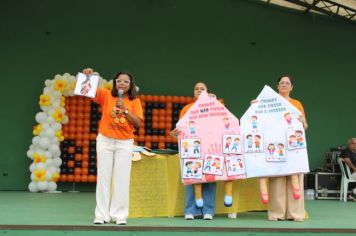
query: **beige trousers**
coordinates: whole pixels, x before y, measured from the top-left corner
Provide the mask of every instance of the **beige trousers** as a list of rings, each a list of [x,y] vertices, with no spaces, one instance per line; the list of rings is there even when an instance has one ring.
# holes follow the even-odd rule
[[[107,222],[119,220],[126,220],[128,216],[129,206],[129,190],[130,180],[131,164],[133,145],[133,139],[121,140],[110,138],[99,134],[97,137],[97,176],[96,199],[95,218],[103,220]]]
[[[269,177],[269,199],[268,220],[275,220],[279,219],[281,220],[292,219],[298,221],[302,221],[305,219],[304,194],[303,174],[299,174],[300,197],[301,198],[297,200],[293,198],[293,194],[291,180],[290,176],[276,177]]]

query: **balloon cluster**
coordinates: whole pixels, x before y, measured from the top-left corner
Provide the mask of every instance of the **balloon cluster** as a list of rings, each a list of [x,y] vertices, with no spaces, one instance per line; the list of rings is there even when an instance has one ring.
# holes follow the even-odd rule
[[[28,188],[31,192],[46,191],[54,191],[58,188],[56,183],[60,178],[60,167],[62,163],[60,147],[60,143],[65,139],[62,133],[62,124],[68,123],[69,119],[66,113],[65,106],[66,96],[73,96],[73,94],[76,82],[76,77],[66,73],[63,75],[56,75],[53,80],[45,80],[45,87],[39,98],[39,104],[42,111],[36,114],[35,119],[37,123],[33,128],[33,133],[34,137],[27,153],[27,156],[34,161],[29,168],[31,172],[31,181],[28,186]],[[111,82],[101,79],[98,86],[109,87]]]

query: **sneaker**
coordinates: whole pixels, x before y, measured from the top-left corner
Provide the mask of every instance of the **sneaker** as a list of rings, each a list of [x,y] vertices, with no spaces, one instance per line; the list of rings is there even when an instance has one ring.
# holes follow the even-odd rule
[[[352,193],[353,194],[348,195],[350,196],[348,197],[354,201],[356,201],[356,195]]]
[[[95,218],[93,223],[96,224],[104,224],[104,220],[99,218]]]
[[[125,220],[117,220],[116,223],[118,225],[126,225],[127,223],[127,221]]]
[[[203,217],[204,220],[212,220],[213,218],[214,217],[210,214],[204,214]]]
[[[237,217],[237,213],[228,213],[228,218],[232,219],[236,219]]]
[[[185,216],[185,220],[194,220],[194,215],[190,214],[186,214]]]

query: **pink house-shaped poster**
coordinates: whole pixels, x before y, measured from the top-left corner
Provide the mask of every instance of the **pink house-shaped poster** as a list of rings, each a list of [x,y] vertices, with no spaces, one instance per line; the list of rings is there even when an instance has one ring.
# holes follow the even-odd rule
[[[242,138],[240,134],[239,120],[222,104],[214,97],[209,96],[206,92],[202,92],[197,100],[177,123],[176,128],[180,131],[179,140],[179,155],[181,159],[181,175],[183,183],[187,185],[190,184],[231,180],[246,178],[246,173],[244,159],[242,153]]]

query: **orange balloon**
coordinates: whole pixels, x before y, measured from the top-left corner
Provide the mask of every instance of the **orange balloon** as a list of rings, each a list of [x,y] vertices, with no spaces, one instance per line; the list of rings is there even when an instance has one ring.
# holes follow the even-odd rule
[[[96,176],[92,175],[89,175],[88,178],[88,182],[95,182],[96,180]]]
[[[95,133],[90,133],[89,135],[89,139],[92,140],[96,140],[97,134]]]
[[[168,103],[172,102],[172,96],[166,96],[166,102]]]
[[[80,168],[75,168],[74,171],[75,176],[76,175],[80,175],[82,173],[82,169]]]
[[[70,168],[73,168],[74,166],[74,161],[71,160],[67,162],[67,166]]]
[[[146,141],[145,144],[145,145],[147,148],[151,148],[152,144],[151,146],[151,142]]]
[[[86,175],[82,175],[81,178],[81,182],[88,182],[88,176]]]
[[[163,142],[159,142],[158,147],[158,149],[165,149],[165,143]]]
[[[82,176],[84,176],[88,175],[88,168],[82,168],[81,172],[82,174]]]
[[[83,153],[82,156],[82,161],[88,161],[89,159],[89,154],[87,153]]]
[[[84,161],[83,159],[82,163],[81,167],[82,165],[82,168],[88,168],[89,166],[89,162],[88,161]]]
[[[74,182],[81,182],[81,175],[74,175]]]
[[[60,177],[60,182],[66,182],[67,180],[67,175],[65,174],[61,174]]]
[[[72,175],[67,175],[67,182],[73,182],[74,176]]]
[[[82,149],[82,153],[85,154],[89,154],[89,147],[87,146],[83,146]]]
[[[67,149],[68,153],[73,154],[71,153],[75,153],[75,147],[71,146],[69,148],[68,146],[68,151]]]
[[[82,154],[77,153],[76,155],[75,153],[75,161],[82,161]]]

